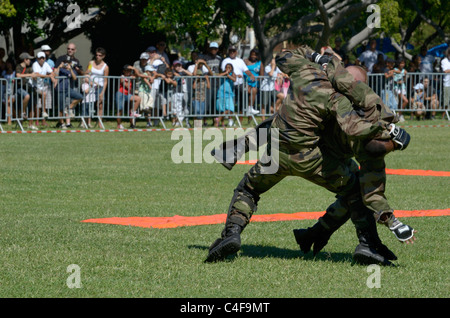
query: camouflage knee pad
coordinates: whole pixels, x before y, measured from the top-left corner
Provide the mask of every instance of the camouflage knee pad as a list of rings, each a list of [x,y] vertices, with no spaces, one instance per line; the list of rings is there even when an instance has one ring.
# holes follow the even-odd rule
[[[259,195],[250,190],[246,185],[247,178],[245,176],[241,181],[238,186],[234,191],[234,194],[228,211],[225,229],[231,224],[238,224],[243,228],[249,223],[250,219],[253,214],[257,209],[257,204],[259,200]]]

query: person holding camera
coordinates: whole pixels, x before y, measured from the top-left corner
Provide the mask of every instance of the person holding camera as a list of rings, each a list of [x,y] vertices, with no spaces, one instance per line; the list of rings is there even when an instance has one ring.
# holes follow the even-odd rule
[[[67,48],[67,52],[66,54],[59,57],[57,59],[55,63],[55,67],[57,67],[61,65],[61,63],[70,63],[71,67],[74,71],[76,75],[85,75],[85,72],[84,72],[80,62],[75,56],[76,50],[76,45],[73,43],[69,43]]]
[[[54,73],[58,80],[55,86],[55,96],[57,96],[57,101],[59,105],[59,112],[61,117],[66,116],[66,122],[64,125],[64,120],[60,118],[57,128],[72,128],[70,121],[71,118],[75,117],[73,110],[76,105],[82,101],[83,95],[74,89],[79,69],[82,73],[80,64],[71,60],[68,54],[65,61],[62,57],[58,58]],[[66,108],[66,99],[70,98],[70,104]],[[75,47],[72,43],[69,47],[72,45]]]

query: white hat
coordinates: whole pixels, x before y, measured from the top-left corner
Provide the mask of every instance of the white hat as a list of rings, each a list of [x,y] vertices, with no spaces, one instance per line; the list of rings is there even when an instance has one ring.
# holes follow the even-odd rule
[[[414,88],[416,90],[423,90],[424,89],[424,85],[421,83],[419,83],[415,85]]]
[[[37,53],[37,58],[42,58],[40,57],[46,58],[46,54],[44,52],[41,52]]]
[[[147,71],[156,71],[156,69],[151,65],[146,65],[144,70]]]
[[[219,46],[217,42],[211,42],[209,47],[212,48],[219,48]]]
[[[140,55],[140,59],[149,59],[150,58],[148,53],[145,52]]]
[[[46,45],[42,45],[41,48],[42,51],[51,51],[51,50],[50,46]]]

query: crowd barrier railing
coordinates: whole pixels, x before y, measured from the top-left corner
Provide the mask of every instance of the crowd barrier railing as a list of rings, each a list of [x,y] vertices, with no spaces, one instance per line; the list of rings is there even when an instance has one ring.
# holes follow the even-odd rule
[[[283,82],[277,82],[277,77],[257,76],[254,84],[244,79],[240,85],[224,76],[193,76],[173,77],[177,85],[170,84],[163,78],[159,77],[150,82],[146,79],[137,77],[111,76],[78,76],[75,81],[59,77],[54,78],[56,84],[49,78],[0,78],[0,127],[3,131],[2,124],[16,125],[24,131],[23,123],[28,122],[28,129],[37,129],[37,126],[46,126],[50,120],[65,123],[75,120],[80,126],[89,127],[92,121],[102,128],[104,121],[116,121],[120,126],[123,119],[130,122],[130,127],[134,127],[136,121],[145,120],[148,126],[161,124],[165,129],[167,123],[182,127],[189,125],[195,119],[203,120],[210,119],[217,125],[227,124],[241,127],[242,120],[246,118],[256,124],[258,118],[272,116],[281,104],[288,88]],[[415,115],[420,111],[433,116],[440,113],[450,121],[449,111],[450,87],[444,86],[444,76],[450,76],[444,73],[408,73],[401,83],[385,78],[384,74],[369,74],[369,85],[383,100],[385,104],[400,113]],[[415,89],[417,84],[425,85],[422,93]]]

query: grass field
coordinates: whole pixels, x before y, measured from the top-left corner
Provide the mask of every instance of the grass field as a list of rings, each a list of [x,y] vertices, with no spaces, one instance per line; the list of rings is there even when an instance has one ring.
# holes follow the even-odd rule
[[[1,195],[0,256],[0,297],[15,298],[116,298],[308,298],[312,297],[367,298],[446,298],[450,296],[449,263],[449,217],[419,217],[402,219],[417,230],[417,242],[413,245],[401,245],[385,227],[378,226],[381,238],[398,256],[397,267],[381,269],[381,288],[368,288],[367,283],[370,274],[366,266],[352,265],[351,256],[357,243],[354,227],[349,222],[337,231],[323,251],[314,258],[299,251],[292,234],[292,229],[313,225],[315,220],[251,223],[242,234],[243,246],[238,255],[224,262],[209,264],[203,263],[209,246],[220,234],[223,224],[161,229],[86,223],[80,221],[93,218],[140,216],[196,216],[226,213],[234,188],[250,166],[238,165],[230,172],[218,164],[174,164],[171,159],[171,148],[178,142],[171,139],[171,132],[133,132],[0,135],[0,191]],[[387,168],[450,171],[450,127],[432,128],[408,128],[413,140],[406,151],[387,156]],[[450,208],[450,179],[446,177],[433,177],[388,175],[387,195],[393,208],[401,210],[443,209]],[[257,214],[290,213],[304,211],[323,211],[335,199],[332,193],[298,178],[287,178],[261,198]],[[67,269],[70,264],[79,265],[81,288],[68,288],[67,281],[71,274]]]

